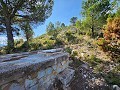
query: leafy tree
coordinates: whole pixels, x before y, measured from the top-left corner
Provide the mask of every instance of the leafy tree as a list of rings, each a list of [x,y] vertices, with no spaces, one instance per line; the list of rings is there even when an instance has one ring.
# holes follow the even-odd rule
[[[86,24],[88,24],[86,25],[90,27],[87,27],[91,30],[92,34],[93,37],[94,35],[94,31],[95,29],[99,29],[106,23],[106,19],[108,18],[109,11],[111,10],[113,6],[111,5],[110,0],[85,0],[87,1],[83,1],[82,8],[83,9],[82,14],[85,18],[87,22]]]
[[[55,28],[57,29],[61,27],[61,22],[57,21],[55,24]]]
[[[54,24],[51,22],[47,25],[46,29],[47,33],[51,32],[51,31],[55,30]]]
[[[77,21],[77,17],[73,17],[70,19],[70,23],[73,25],[75,25],[76,21]]]
[[[120,7],[119,7],[116,12],[116,17],[120,17]]]
[[[65,25],[63,22],[61,25],[62,28],[66,26]]]
[[[29,22],[23,22],[25,23],[21,23],[20,26],[23,31],[28,42],[33,38],[33,35],[34,33],[31,27]]]
[[[81,27],[81,21],[79,20],[77,20],[75,24],[75,25],[79,30]]]
[[[16,31],[16,28],[14,28],[15,24],[18,24],[18,22],[24,22],[28,21],[31,24],[35,24],[40,23],[42,24],[45,20],[46,19],[51,15],[51,13],[53,5],[53,0],[0,0],[0,31],[6,31],[8,40],[8,46],[11,48],[13,48],[14,45],[13,32]]]

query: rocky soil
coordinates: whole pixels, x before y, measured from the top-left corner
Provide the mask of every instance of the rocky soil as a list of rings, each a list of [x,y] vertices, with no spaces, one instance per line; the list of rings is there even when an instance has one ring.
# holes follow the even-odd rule
[[[80,66],[75,66],[79,63],[74,63],[76,62],[72,63],[72,65],[71,65],[76,71],[74,78],[75,79],[71,82],[70,86],[70,90],[112,90],[109,85],[105,82],[104,78],[102,78],[102,76],[98,74],[93,73],[92,67],[90,67],[85,63],[82,62]]]

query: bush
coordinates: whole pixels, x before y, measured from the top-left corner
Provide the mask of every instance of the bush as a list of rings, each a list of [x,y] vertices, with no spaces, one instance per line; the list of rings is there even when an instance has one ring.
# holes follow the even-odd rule
[[[105,38],[100,39],[102,38],[98,39],[98,40],[97,44],[101,47],[103,51],[108,52],[111,57],[111,59],[116,60],[114,59],[118,60],[116,59],[120,58],[119,54],[120,56],[120,18],[108,18],[107,23],[108,24],[104,27],[103,32],[103,37]]]
[[[45,40],[43,43],[43,49],[50,49],[54,48],[55,44],[55,40]]]
[[[0,55],[5,54],[7,54],[6,49],[6,47],[1,47],[0,50]]]
[[[110,72],[105,75],[104,76],[104,77],[107,82],[108,83],[113,85],[117,85],[120,86],[120,76],[114,73],[114,72]]]
[[[76,42],[76,38],[77,40],[76,35],[75,37],[71,31],[67,31],[65,34],[68,42],[71,44],[75,44]]]
[[[72,49],[70,47],[66,47],[65,50],[67,52],[70,54],[72,53]]]
[[[78,52],[76,51],[72,51],[72,53],[71,57],[73,57],[73,58],[77,56],[78,56]]]
[[[88,57],[88,59],[87,57],[85,61],[89,63],[90,65],[94,67],[102,62],[103,61],[97,58],[96,57],[95,55],[92,55]]]
[[[65,44],[59,39],[56,39],[55,45],[60,45],[58,46],[63,45]]]
[[[33,50],[37,50],[41,48],[39,47],[43,46],[39,43],[30,43],[30,49]]]

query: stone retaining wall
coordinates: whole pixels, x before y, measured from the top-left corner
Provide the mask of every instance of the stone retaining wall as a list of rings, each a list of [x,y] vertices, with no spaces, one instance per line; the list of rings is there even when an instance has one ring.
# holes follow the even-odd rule
[[[57,50],[53,49],[55,50],[38,51],[30,53],[26,52],[28,53],[14,54],[2,56],[0,56],[0,61],[1,59],[0,66],[0,90],[49,90],[49,86],[53,83],[58,74],[64,70],[64,69],[68,68],[69,61],[68,57],[69,57],[68,53],[62,52],[60,48],[60,50]],[[22,57],[23,56],[25,57]]]

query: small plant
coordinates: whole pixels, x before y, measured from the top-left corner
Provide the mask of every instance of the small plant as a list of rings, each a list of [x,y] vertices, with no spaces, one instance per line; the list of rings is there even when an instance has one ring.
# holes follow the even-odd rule
[[[73,57],[73,58],[77,56],[78,56],[78,52],[76,51],[72,51],[71,57]]]
[[[120,76],[114,73],[115,72],[110,72],[106,74],[105,73],[104,77],[107,82],[108,83],[113,85],[117,85],[120,86]]]
[[[70,47],[66,47],[65,50],[67,52],[70,54],[72,53],[72,49]]]
[[[89,63],[90,65],[94,67],[101,63],[103,61],[95,57],[97,56],[93,55],[92,55],[88,57],[88,59],[87,57],[85,61]]]
[[[44,48],[47,49],[52,49],[55,45],[55,40],[45,40],[45,42],[43,44]]]
[[[39,43],[30,43],[30,49],[33,50],[37,50],[41,48],[39,47],[43,46]]]
[[[99,64],[94,67],[94,72],[97,73],[99,72],[100,74],[104,69],[104,65],[103,64]]]

